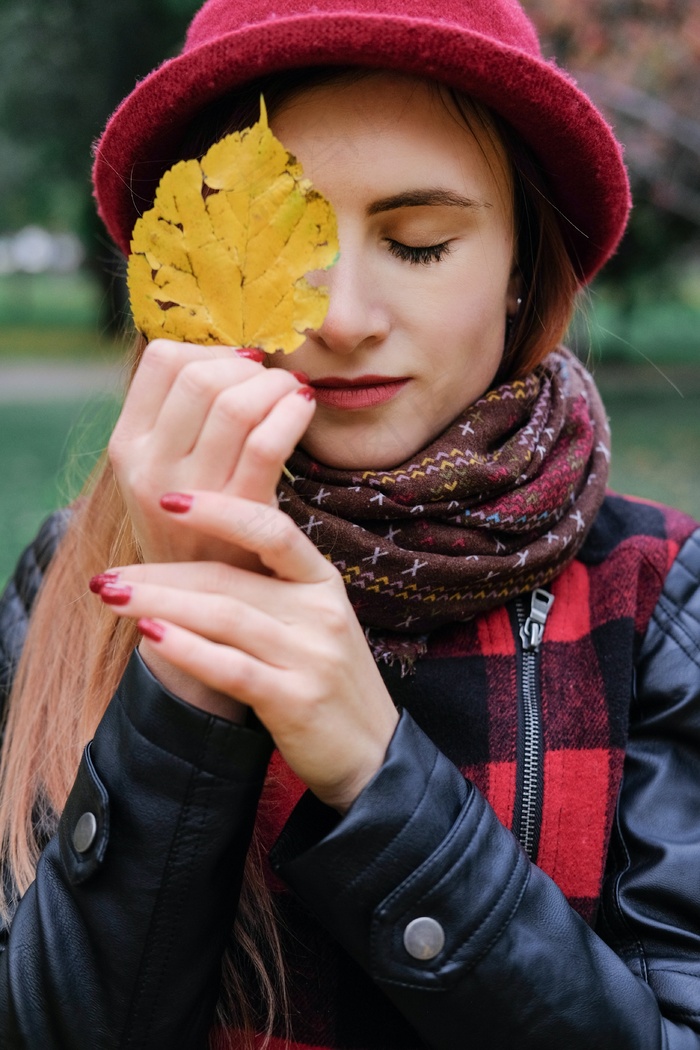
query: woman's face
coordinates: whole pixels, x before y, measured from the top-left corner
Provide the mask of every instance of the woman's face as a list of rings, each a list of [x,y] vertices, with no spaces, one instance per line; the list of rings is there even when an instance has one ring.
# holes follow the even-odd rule
[[[330,288],[330,305],[325,321],[292,356],[274,355],[272,366],[306,372],[317,393],[317,411],[301,445],[312,457],[337,468],[391,468],[411,458],[489,388],[498,370],[504,347],[506,315],[516,310],[517,284],[513,272],[514,237],[510,179],[500,150],[483,131],[477,140],[430,82],[385,73],[308,89],[283,106],[270,122],[274,132],[302,164],[306,175],[334,206],[338,221],[341,256],[332,269],[309,278]]]

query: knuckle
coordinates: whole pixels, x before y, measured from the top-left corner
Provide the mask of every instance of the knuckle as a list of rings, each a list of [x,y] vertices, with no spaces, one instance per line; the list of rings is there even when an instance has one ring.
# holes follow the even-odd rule
[[[213,409],[224,422],[250,427],[255,421],[254,413],[249,405],[247,405],[239,390],[235,387],[219,392],[214,402]]]
[[[218,594],[211,603],[211,609],[212,621],[215,625],[216,632],[222,638],[226,638],[231,632],[235,632],[241,623],[241,611],[239,605],[228,598]]]
[[[220,561],[212,561],[207,563],[206,568],[206,574],[204,585],[208,592],[214,594],[222,594],[228,591],[231,570],[229,566]]]
[[[241,661],[233,651],[228,656],[227,665],[225,673],[226,691],[233,697],[239,695],[245,697],[254,692],[256,675],[254,668],[249,661]]]
[[[187,363],[180,371],[177,380],[184,394],[197,400],[204,398],[212,399],[218,392],[217,387],[208,369],[202,367],[201,361]]]
[[[137,466],[130,460],[122,459],[121,463],[113,463],[120,488],[125,495],[142,507],[154,504],[155,498],[154,492],[158,489],[154,487],[153,480],[144,462]]]
[[[148,343],[143,352],[141,360],[141,364],[147,367],[159,369],[165,365],[169,366],[173,363],[174,349],[177,345],[171,341],[163,338],[158,338]]]
[[[294,389],[298,386],[298,381],[289,370],[278,367],[273,367],[267,370],[267,374],[270,378],[269,382],[275,385],[275,389],[280,391],[281,393],[285,393]]]
[[[328,561],[328,576],[327,585],[332,593],[335,594],[337,600],[343,600],[347,601],[347,593],[346,586],[340,571],[332,561]]]
[[[107,446],[107,452],[110,462],[115,466],[121,465],[124,459],[125,448],[125,444],[122,437],[117,423],[117,426],[110,437]]]
[[[297,539],[297,527],[290,517],[278,511],[270,514],[267,524],[267,528],[270,542],[270,546],[274,552],[282,553],[290,549]]]
[[[324,611],[323,615],[327,633],[334,639],[344,639],[348,633],[348,624],[347,617],[336,607]]]
[[[107,446],[107,456],[115,474],[121,483],[127,483],[131,486],[133,478],[138,478],[145,473],[148,458],[142,443],[136,442],[123,433],[119,429],[115,429],[109,439]]]
[[[252,462],[254,466],[264,467],[277,464],[280,459],[280,452],[278,447],[270,438],[260,434],[254,434],[249,437],[245,444],[245,452]]]
[[[324,594],[321,599],[316,601],[316,612],[319,622],[323,624],[325,631],[333,637],[344,637],[348,630],[348,619],[346,609],[339,602]]]

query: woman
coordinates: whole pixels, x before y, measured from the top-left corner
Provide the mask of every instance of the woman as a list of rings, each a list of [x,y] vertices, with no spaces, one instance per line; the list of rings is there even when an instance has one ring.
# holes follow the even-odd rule
[[[122,249],[167,165],[248,122],[262,86],[274,130],[337,212],[342,256],[328,276],[330,307],[324,323],[292,357],[157,341],[140,354],[105,465],[69,518],[53,519],[27,554],[2,606],[5,679],[14,678],[4,745],[5,942],[0,965],[0,1030],[5,1047],[203,1047],[454,1048],[700,1047],[700,906],[698,883],[700,536],[684,515],[604,494],[609,454],[605,416],[590,378],[567,351],[557,349],[578,289],[615,249],[629,204],[619,149],[598,113],[562,74],[541,60],[526,16],[509,2],[439,8],[319,4],[291,11],[209,0],[194,22],[184,51],[142,82],[114,115],[97,149],[95,190],[106,225]]]

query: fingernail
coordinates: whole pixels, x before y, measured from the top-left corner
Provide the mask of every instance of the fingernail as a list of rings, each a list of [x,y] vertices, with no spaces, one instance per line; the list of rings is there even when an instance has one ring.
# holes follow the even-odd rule
[[[297,371],[292,371],[292,375],[302,384],[309,384],[309,376],[303,372]]]
[[[306,400],[311,401],[315,400],[315,391],[313,387],[306,385],[296,390],[295,393],[305,398]]]
[[[174,513],[185,513],[191,508],[193,501],[193,497],[187,494],[174,492],[164,494],[160,500],[161,507],[167,511]]]
[[[99,593],[101,598],[106,604],[113,605],[124,605],[128,603],[132,594],[132,588],[127,585],[120,585],[113,583],[106,583]]]
[[[261,363],[265,360],[266,355],[261,349],[244,347],[245,348],[235,348],[235,351],[238,356],[243,358],[252,360]]]
[[[119,572],[108,572],[110,571],[93,576],[89,582],[89,588],[92,593],[99,594],[104,586],[109,583],[114,583],[119,577]]]
[[[136,626],[142,635],[155,642],[160,642],[163,638],[165,634],[165,627],[162,625],[148,618],[142,618],[137,621]]]

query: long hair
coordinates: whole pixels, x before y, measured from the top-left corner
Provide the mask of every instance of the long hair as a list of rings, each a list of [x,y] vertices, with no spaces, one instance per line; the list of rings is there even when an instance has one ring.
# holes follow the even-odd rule
[[[85,744],[92,738],[140,637],[133,622],[114,618],[88,591],[88,580],[108,566],[133,564],[142,560],[138,544],[108,458],[104,454],[72,509],[69,525],[45,577],[35,605],[8,704],[0,772],[0,918],[8,924],[18,901],[33,880],[42,846],[54,832],[72,786]],[[270,1036],[275,1018],[286,1013],[278,928],[265,879],[261,846],[255,833],[247,859],[235,931],[236,953],[243,956],[258,990],[254,999],[242,982],[233,951],[227,952],[222,964],[222,991],[217,1015],[222,1026],[235,1025],[251,1045],[254,1028],[252,1002],[266,1004],[265,1026]],[[133,347],[132,376],[146,343],[140,336]]]
[[[33,880],[41,846],[53,832],[70,791],[85,743],[92,737],[137,642],[137,631],[131,622],[116,618],[89,595],[86,581],[109,566],[130,564],[140,560],[138,545],[109,461],[105,454],[74,505],[68,529],[49,568],[33,610],[27,638],[10,697],[0,769],[0,915],[9,922],[16,902]],[[523,144],[503,122],[478,104],[451,93],[467,128],[477,139],[485,133],[498,142],[510,166],[517,258],[523,300],[506,342],[501,378],[518,378],[527,373],[557,345],[570,322],[578,284],[556,211],[548,201],[546,185]],[[259,1002],[265,1003],[265,1025],[269,1036],[288,1018],[280,937],[272,898],[265,879],[262,851],[255,832],[246,864],[242,894],[233,936],[237,948],[225,956],[218,1023],[238,1028],[237,1045],[251,1044]],[[196,129],[183,143],[178,158],[199,155],[225,133],[244,127],[257,119],[261,90],[271,113],[292,94],[339,77],[372,76],[368,71],[315,69],[268,77],[218,102],[198,118]],[[140,338],[134,347],[132,375],[145,344]]]

